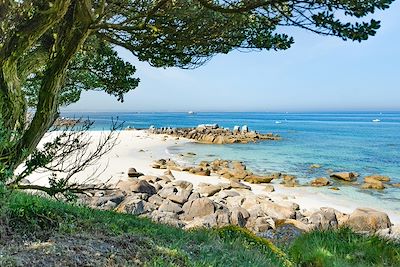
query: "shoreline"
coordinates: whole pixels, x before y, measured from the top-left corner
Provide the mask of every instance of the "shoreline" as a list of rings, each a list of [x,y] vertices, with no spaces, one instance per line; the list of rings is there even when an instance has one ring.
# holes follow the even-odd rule
[[[127,171],[130,168],[134,168],[139,172],[149,175],[161,176],[165,170],[161,169],[155,169],[150,166],[154,161],[163,158],[171,158],[167,151],[169,146],[180,145],[195,141],[189,139],[179,138],[163,135],[151,134],[144,130],[124,130],[119,132],[118,141],[115,147],[98,162],[96,166],[89,168],[78,174],[74,180],[76,182],[83,182],[97,165],[104,166],[108,163],[107,168],[94,182],[99,183],[105,182],[109,179],[109,184],[114,184],[121,180],[128,180]],[[331,195],[324,194],[320,188],[316,188],[309,186],[304,186],[288,188],[274,181],[270,183],[275,187],[275,192],[268,192],[264,191],[265,184],[251,184],[243,182],[251,187],[254,194],[267,196],[277,203],[281,203],[290,201],[296,203],[300,206],[300,210],[314,211],[322,207],[329,207],[345,213],[351,213],[357,208],[365,207],[367,206],[387,213],[392,223],[397,227],[400,223],[400,212],[381,208],[377,205],[370,203],[361,204],[346,198],[345,194]],[[192,182],[195,188],[201,183],[216,184],[230,180],[214,175],[208,176],[203,176],[192,174],[187,172],[171,171],[177,180],[182,180]],[[27,178],[32,183],[42,185],[47,184],[49,173],[35,173]],[[106,131],[94,131],[89,133],[94,144]],[[41,144],[49,140],[56,135],[56,132],[46,134]]]

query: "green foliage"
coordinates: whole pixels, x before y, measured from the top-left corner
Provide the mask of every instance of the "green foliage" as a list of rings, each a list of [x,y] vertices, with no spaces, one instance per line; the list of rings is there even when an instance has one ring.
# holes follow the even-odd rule
[[[66,79],[64,84],[60,90],[59,97],[59,102],[62,107],[78,101],[82,91],[94,90],[97,91],[103,91],[117,98],[117,100],[123,102],[123,98],[124,94],[136,88],[139,83],[139,79],[133,77],[136,70],[134,66],[120,58],[115,50],[107,43],[93,36],[86,41],[85,45],[75,56],[71,62],[67,70]],[[33,73],[25,82],[23,89],[29,106],[34,107],[37,105],[38,97],[44,74],[45,68],[38,68],[36,73]]]
[[[357,234],[346,228],[335,231],[312,232],[302,236],[297,239],[289,250],[289,254],[293,261],[297,262],[300,266],[338,266],[400,266],[400,244],[392,241],[386,240],[376,236],[366,236]]]

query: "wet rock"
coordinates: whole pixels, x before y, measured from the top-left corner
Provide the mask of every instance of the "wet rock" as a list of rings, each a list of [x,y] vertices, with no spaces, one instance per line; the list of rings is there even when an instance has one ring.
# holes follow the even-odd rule
[[[314,169],[321,168],[321,165],[319,164],[312,164],[311,166],[310,164],[310,169]]]
[[[311,185],[317,187],[326,186],[330,185],[330,181],[326,178],[325,177],[322,177],[314,179],[311,183]]]
[[[376,174],[372,175],[370,175],[365,177],[364,180],[367,183],[373,183],[374,181],[389,182],[391,181],[390,177]]]
[[[266,183],[270,183],[273,179],[273,177],[267,176],[252,175],[244,178],[244,181],[254,184]]]
[[[293,175],[282,175],[283,181],[281,184],[282,184],[286,187],[293,187],[298,186],[298,182],[295,176]]]
[[[345,224],[355,231],[366,232],[374,232],[380,229],[385,229],[391,227],[391,223],[389,218],[387,214],[373,209],[367,208],[357,208],[354,212],[350,214],[349,218]]]
[[[357,180],[358,174],[351,172],[338,172],[330,174],[330,177],[341,180],[345,181],[350,182]]]
[[[370,189],[383,190],[385,188],[384,184],[380,181],[375,181],[372,183],[365,183],[360,187],[363,189]]]

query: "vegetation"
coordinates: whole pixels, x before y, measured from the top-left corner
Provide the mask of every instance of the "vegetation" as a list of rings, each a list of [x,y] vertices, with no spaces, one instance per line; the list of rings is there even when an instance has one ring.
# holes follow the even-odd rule
[[[0,266],[30,265],[39,266],[44,263],[61,265],[130,266],[144,265],[149,266],[400,266],[400,245],[374,236],[369,237],[356,234],[347,229],[336,231],[313,232],[299,237],[293,244],[280,248],[237,227],[227,227],[223,229],[186,231],[172,227],[153,223],[148,220],[129,215],[91,209],[63,203],[21,193],[12,193],[3,207],[0,229]]]
[[[7,132],[7,146],[0,147],[0,167],[7,169],[1,173],[12,173],[34,150],[38,143],[57,117],[59,106],[78,101],[82,90],[102,90],[122,101],[124,93],[137,87],[139,79],[134,77],[135,67],[121,59],[113,48],[117,46],[127,49],[137,58],[156,67],[168,67],[193,68],[201,65],[216,54],[229,52],[235,49],[276,50],[288,49],[295,40],[285,33],[287,26],[298,27],[319,34],[336,36],[345,40],[362,41],[375,34],[380,25],[377,20],[363,20],[378,9],[387,9],[393,0],[334,0],[330,1],[310,0],[253,0],[229,0],[223,1],[203,0],[7,0],[0,0],[0,119]],[[27,120],[27,107],[33,107],[35,111],[32,121]]]

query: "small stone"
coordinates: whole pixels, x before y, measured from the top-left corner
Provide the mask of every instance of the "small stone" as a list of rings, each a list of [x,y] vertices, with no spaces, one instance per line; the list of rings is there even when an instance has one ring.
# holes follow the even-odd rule
[[[337,187],[332,187],[328,188],[328,189],[336,191],[341,190]]]
[[[310,167],[310,169],[314,169],[321,168],[321,165],[319,164],[312,164]]]
[[[273,185],[267,185],[264,187],[264,191],[269,192],[274,192],[275,190]]]
[[[138,177],[143,176],[143,173],[141,173],[137,172],[135,168],[129,168],[128,171],[128,176],[131,177]]]

